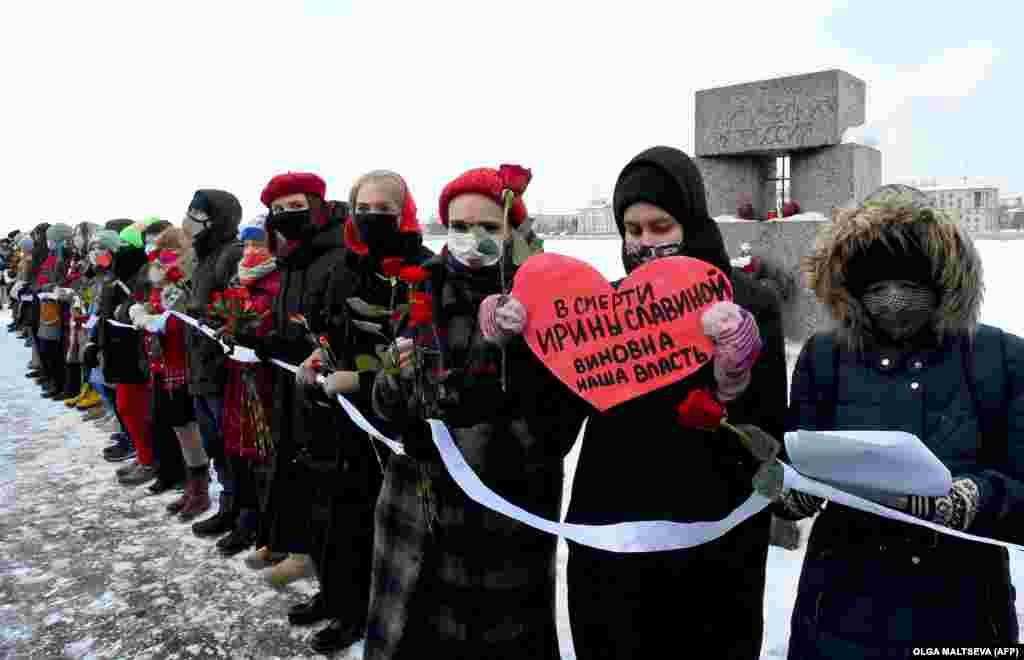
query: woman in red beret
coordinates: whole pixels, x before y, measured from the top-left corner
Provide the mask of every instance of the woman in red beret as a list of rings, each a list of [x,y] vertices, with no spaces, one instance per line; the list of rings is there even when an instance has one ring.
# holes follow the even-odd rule
[[[495,169],[481,168],[468,171],[446,185],[439,203],[440,218],[450,231],[443,252],[427,264],[430,292],[426,309],[416,309],[417,341],[402,341],[398,364],[409,364],[413,351],[424,372],[417,378],[415,368],[379,375],[374,388],[373,409],[400,433],[407,454],[391,457],[376,512],[373,575],[365,657],[374,660],[418,657],[559,659],[560,655],[555,625],[555,537],[531,529],[468,499],[448,475],[434,446],[425,419],[443,419],[467,461],[488,485],[519,506],[552,520],[559,516],[563,478],[562,459],[572,446],[582,421],[584,404],[534,357],[522,338],[505,335],[493,322],[504,281],[510,284],[516,265],[512,258],[512,240],[529,240],[522,194],[529,176],[515,187]],[[506,224],[503,203],[505,189],[514,193]]]

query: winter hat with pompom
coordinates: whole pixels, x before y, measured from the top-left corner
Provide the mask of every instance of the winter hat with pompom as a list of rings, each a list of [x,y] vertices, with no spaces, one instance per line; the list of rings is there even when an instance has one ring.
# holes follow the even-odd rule
[[[246,241],[259,241],[267,239],[266,227],[265,229],[267,214],[259,214],[240,225],[238,234],[239,240]]]
[[[461,195],[475,193],[488,197],[503,208],[502,191],[506,188],[505,183],[499,171],[492,168],[482,167],[467,171],[448,183],[443,189],[439,202],[439,213],[441,221],[444,226],[448,225],[448,209],[452,200]],[[509,220],[516,228],[523,223],[527,216],[527,210],[521,192],[514,197],[509,215]]]

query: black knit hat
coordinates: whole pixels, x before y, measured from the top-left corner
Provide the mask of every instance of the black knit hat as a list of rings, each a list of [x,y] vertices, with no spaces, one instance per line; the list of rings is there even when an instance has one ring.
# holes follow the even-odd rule
[[[856,297],[860,297],[869,286],[882,281],[903,280],[934,287],[935,283],[932,271],[932,262],[916,240],[909,238],[901,241],[891,238],[887,240],[875,240],[868,248],[853,255],[848,262],[845,275],[847,289]]]
[[[638,202],[645,202],[661,208],[671,215],[678,223],[683,224],[692,214],[692,210],[684,207],[684,197],[681,193],[678,182],[661,168],[647,163],[641,163],[627,170],[616,184],[614,199],[614,213],[620,236],[624,234],[624,214],[629,207]]]

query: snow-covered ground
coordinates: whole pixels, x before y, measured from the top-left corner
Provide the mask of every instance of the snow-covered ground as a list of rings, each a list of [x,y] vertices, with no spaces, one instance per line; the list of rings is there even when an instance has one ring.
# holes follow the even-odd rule
[[[225,560],[216,553],[212,542],[193,537],[188,526],[166,517],[163,506],[173,495],[145,496],[145,489],[125,489],[116,483],[113,466],[99,456],[107,435],[57,403],[45,400],[23,375],[30,351],[0,328],[0,659],[105,658],[317,658],[304,642],[310,629],[289,627],[285,617],[287,607],[314,592],[314,584],[305,580],[279,592],[269,587],[238,558]],[[772,548],[768,559],[763,658],[784,658],[802,552]],[[1019,309],[1014,262],[1024,256],[1024,243],[981,242],[988,285],[984,321],[1024,335],[1024,314]],[[618,240],[549,240],[546,249],[590,261],[609,279],[622,276]],[[574,658],[565,605],[564,574],[566,555],[563,543],[559,556],[559,628],[564,658]],[[1024,569],[1019,559],[1010,559],[1017,591],[1024,592]],[[579,446],[567,459],[566,505]],[[360,644],[337,657],[361,658]],[[6,325],[8,314],[0,314],[0,324]]]

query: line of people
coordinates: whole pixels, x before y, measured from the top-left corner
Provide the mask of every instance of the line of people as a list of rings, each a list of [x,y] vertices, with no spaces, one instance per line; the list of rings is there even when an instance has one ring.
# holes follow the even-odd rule
[[[34,347],[30,373],[48,397],[82,409],[113,428],[107,460],[134,462],[116,470],[122,484],[176,495],[166,509],[186,522],[210,510],[210,467],[221,488],[216,514],[192,524],[195,535],[214,537],[226,557],[254,548],[245,560],[277,585],[315,574],[320,592],[287,613],[293,625],[329,622],[311,640],[316,652],[333,652],[366,637],[365,658],[559,658],[554,606],[556,540],[467,499],[443,467],[425,419],[443,419],[468,463],[493,490],[532,513],[556,520],[561,509],[564,459],[585,425],[567,522],[594,525],[643,520],[704,521],[722,519],[756,489],[775,503],[712,543],[674,552],[615,554],[570,542],[569,613],[576,654],[580,659],[658,657],[681,642],[719,658],[757,658],[761,650],[770,516],[797,519],[816,515],[791,626],[789,658],[902,657],[890,649],[920,640],[1017,642],[1017,621],[1006,550],[935,534],[783,489],[775,457],[787,428],[903,430],[919,436],[957,476],[948,497],[887,499],[885,504],[951,527],[1006,538],[1024,499],[1024,382],[1015,376],[1024,353],[1020,338],[979,324],[982,264],[969,238],[950,220],[904,191],[889,191],[838,215],[805,264],[811,286],[839,323],[804,346],[788,397],[780,306],[775,294],[731,266],[720,232],[708,213],[703,181],[691,158],[677,149],[655,146],[627,163],[616,182],[613,205],[626,273],[654,259],[685,254],[729,273],[735,302],[705,324],[716,345],[711,363],[693,376],[599,413],[553,375],[521,338],[529,322],[525,307],[508,292],[517,267],[542,245],[532,232],[522,196],[530,174],[521,168],[468,170],[446,184],[437,206],[448,240],[437,255],[423,244],[416,203],[403,177],[389,170],[374,170],[356,180],[345,202],[331,200],[318,174],[289,172],[271,178],[260,195],[266,212],[244,223],[238,198],[222,190],[196,190],[179,227],[162,220],[40,225],[13,240],[12,325]],[[751,453],[732,435],[680,425],[678,407],[694,389],[707,389],[728,409],[728,419],[770,451]],[[394,454],[359,430],[333,400],[343,393],[379,428],[402,441],[406,453]],[[170,311],[180,311],[217,329],[222,342],[251,347],[262,362],[239,363]],[[301,366],[296,376],[268,364],[272,358]]]

